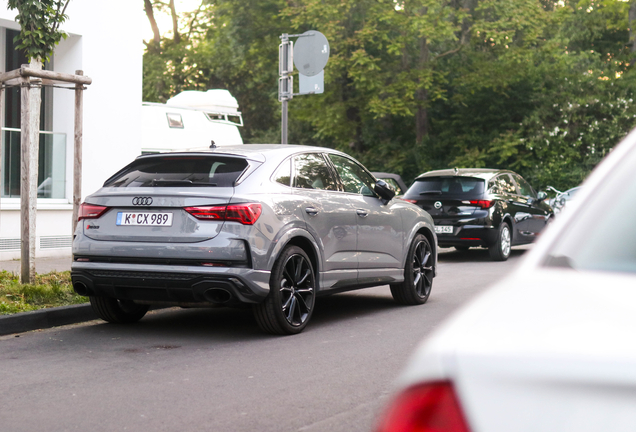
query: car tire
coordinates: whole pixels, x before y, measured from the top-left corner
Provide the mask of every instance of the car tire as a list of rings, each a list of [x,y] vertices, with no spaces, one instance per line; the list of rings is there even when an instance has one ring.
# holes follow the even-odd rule
[[[499,227],[499,229],[496,242],[493,245],[489,246],[489,252],[490,256],[493,261],[503,261],[507,260],[510,255],[511,249],[511,232],[510,227],[507,222],[502,222]]]
[[[281,254],[274,265],[270,279],[270,292],[264,301],[253,306],[254,316],[260,328],[267,333],[282,335],[288,335],[300,333],[307,325],[313,313],[315,301],[316,283],[313,267],[309,258],[302,248],[295,246],[288,246]]]
[[[391,284],[390,287],[392,296],[397,303],[408,305],[418,305],[426,302],[431,292],[435,266],[432,248],[427,238],[421,234],[417,234],[412,242],[407,255],[404,273],[404,281],[398,284]]]
[[[143,318],[149,309],[148,305],[137,304],[130,300],[122,300],[106,297],[89,296],[91,306],[93,310],[99,318],[111,323],[123,324],[136,322]]]

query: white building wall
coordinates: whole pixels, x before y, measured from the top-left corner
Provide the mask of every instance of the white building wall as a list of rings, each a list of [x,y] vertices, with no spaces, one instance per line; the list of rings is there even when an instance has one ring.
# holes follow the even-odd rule
[[[142,24],[137,1],[113,0],[99,3],[92,0],[72,0],[67,9],[68,21],[61,26],[70,36],[55,49],[52,68],[57,72],[72,73],[80,69],[93,80],[84,93],[82,198],[98,189],[106,179],[139,154],[141,150],[142,48]],[[39,199],[36,232],[36,256],[71,255],[70,246],[72,219],[74,108],[74,91],[55,88],[53,99],[53,132],[66,134],[66,200]],[[19,200],[3,199],[0,203],[0,260],[19,258],[19,249],[11,249],[20,234]],[[6,2],[0,2],[0,27],[20,29],[13,19],[17,13],[7,9]],[[0,67],[4,66],[4,42],[0,50]]]

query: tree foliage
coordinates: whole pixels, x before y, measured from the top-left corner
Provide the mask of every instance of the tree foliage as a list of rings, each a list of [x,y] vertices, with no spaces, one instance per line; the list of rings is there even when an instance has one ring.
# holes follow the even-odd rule
[[[181,42],[164,37],[154,52],[149,44],[144,60],[144,98],[161,102],[184,89],[228,88],[238,100],[246,122],[245,142],[277,142],[280,138],[280,105],[277,100],[279,35],[315,29],[328,36],[331,56],[325,71],[325,94],[294,97],[289,106],[290,142],[327,146],[348,151],[373,170],[398,172],[408,180],[427,170],[450,167],[510,168],[529,178],[537,189],[550,185],[564,189],[578,184],[635,124],[633,52],[630,14],[636,20],[635,6],[620,0],[271,0],[203,2],[198,11],[182,16]]]
[[[8,0],[9,9],[18,9],[18,14],[15,19],[21,26],[21,31],[14,41],[18,43],[17,48],[24,51],[28,59],[39,59],[43,61],[48,60],[53,52],[55,47],[62,39],[67,37],[66,33],[60,30],[60,26],[68,17],[65,12],[70,0]]]

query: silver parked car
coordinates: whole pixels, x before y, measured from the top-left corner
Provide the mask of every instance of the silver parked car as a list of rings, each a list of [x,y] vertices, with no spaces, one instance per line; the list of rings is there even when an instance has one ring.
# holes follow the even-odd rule
[[[431,217],[418,206],[393,198],[394,193],[383,181],[378,181],[359,163],[344,153],[325,148],[288,145],[243,145],[193,153],[166,153],[140,156],[105,182],[103,187],[87,198],[81,207],[73,245],[72,283],[77,293],[89,296],[94,310],[104,320],[117,323],[134,322],[142,318],[151,304],[175,305],[193,307],[252,305],[257,322],[263,330],[276,334],[294,334],[303,330],[313,313],[316,296],[372,286],[389,285],[394,299],[401,304],[424,304],[430,295],[437,259],[437,242]]]

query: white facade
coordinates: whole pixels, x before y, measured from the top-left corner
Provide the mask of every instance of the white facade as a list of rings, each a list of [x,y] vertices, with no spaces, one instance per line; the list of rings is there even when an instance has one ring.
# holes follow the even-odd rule
[[[112,0],[103,4],[88,0],[75,0],[70,2],[67,11],[69,20],[61,26],[70,36],[59,44],[53,56],[52,71],[72,74],[77,70],[83,70],[85,76],[92,78],[92,83],[84,93],[83,131],[83,162],[82,193],[83,197],[97,190],[107,178],[141,153],[142,43],[142,23],[137,2],[126,0]],[[56,198],[39,198],[36,228],[36,257],[70,255],[71,251],[74,107],[74,91],[54,87],[46,98],[49,105],[48,127],[59,142],[62,134],[66,134],[50,159],[51,169],[57,182]],[[0,260],[20,258],[20,200],[16,197],[8,197],[4,188],[0,202]],[[14,19],[18,12],[7,9],[5,1],[0,6],[0,72],[7,72],[7,30],[20,30]],[[3,148],[3,185],[6,178],[5,162],[6,152]],[[5,111],[10,109],[4,96]],[[6,122],[3,117],[0,121],[5,128]]]

